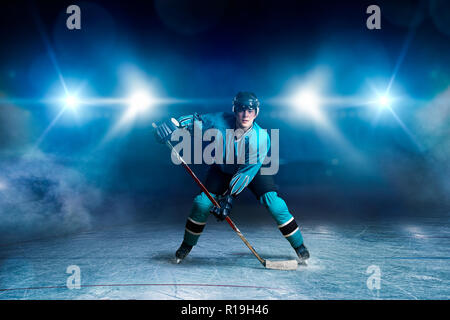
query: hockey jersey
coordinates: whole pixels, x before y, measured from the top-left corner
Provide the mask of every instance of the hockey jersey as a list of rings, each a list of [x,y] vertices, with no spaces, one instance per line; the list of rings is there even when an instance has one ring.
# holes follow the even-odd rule
[[[236,119],[233,113],[220,112],[200,115],[196,114],[184,116],[177,119],[181,127],[188,130],[193,134],[196,127],[195,132],[204,132],[209,129],[216,129],[217,133],[216,137],[221,137],[223,150],[221,157],[216,157],[215,162],[223,172],[233,175],[229,185],[229,190],[231,195],[236,196],[245,189],[259,171],[270,148],[270,139],[267,131],[261,128],[256,122],[241,136],[236,139],[235,130],[235,125]]]

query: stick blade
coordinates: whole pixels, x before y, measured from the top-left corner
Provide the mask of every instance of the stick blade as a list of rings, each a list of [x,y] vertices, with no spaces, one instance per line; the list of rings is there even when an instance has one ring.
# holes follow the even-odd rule
[[[298,266],[298,262],[295,260],[276,261],[272,261],[266,260],[265,263],[265,267],[269,269],[282,270],[296,270]]]

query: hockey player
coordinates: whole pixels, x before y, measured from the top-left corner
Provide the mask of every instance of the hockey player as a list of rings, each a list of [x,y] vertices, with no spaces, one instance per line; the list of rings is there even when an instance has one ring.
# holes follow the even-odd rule
[[[232,104],[232,113],[224,113],[182,116],[178,120],[178,127],[175,121],[167,121],[158,126],[155,131],[157,140],[161,143],[168,141],[175,130],[182,128],[194,132],[194,125],[201,125],[202,129],[214,128],[220,131],[223,138],[223,161],[219,164],[215,163],[210,166],[206,179],[205,187],[218,202],[221,208],[215,207],[203,192],[195,197],[186,225],[183,242],[175,254],[177,263],[181,262],[196,244],[205,226],[208,217],[211,212],[220,220],[224,220],[231,212],[234,200],[247,186],[258,200],[270,213],[276,222],[281,232],[295,250],[301,263],[309,258],[309,253],[303,242],[303,237],[293,216],[289,211],[285,202],[278,194],[272,175],[261,174],[262,163],[270,148],[270,140],[268,134],[254,121],[258,115],[260,103],[255,94],[250,92],[239,92],[234,98]],[[246,158],[243,163],[230,163],[230,157],[234,160],[233,156]],[[254,141],[263,141],[267,141],[266,148],[257,148]],[[234,134],[231,140],[228,134],[229,129],[233,129]]]

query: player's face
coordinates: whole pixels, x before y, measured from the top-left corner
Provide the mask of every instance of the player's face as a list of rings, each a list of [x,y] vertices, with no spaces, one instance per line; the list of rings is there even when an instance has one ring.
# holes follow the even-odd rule
[[[250,128],[253,124],[254,120],[256,117],[256,110],[252,109],[247,109],[240,111],[236,112],[236,121],[237,127],[245,130]]]

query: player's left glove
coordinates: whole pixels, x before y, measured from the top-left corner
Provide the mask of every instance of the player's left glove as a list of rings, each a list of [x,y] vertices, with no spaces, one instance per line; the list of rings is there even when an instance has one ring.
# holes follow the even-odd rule
[[[231,213],[233,201],[234,200],[233,196],[232,196],[228,194],[222,197],[218,200],[220,207],[215,206],[209,211],[216,216],[218,220],[222,221]]]

